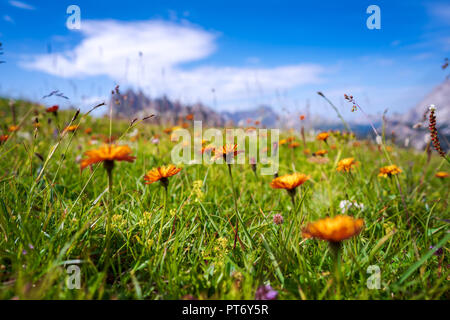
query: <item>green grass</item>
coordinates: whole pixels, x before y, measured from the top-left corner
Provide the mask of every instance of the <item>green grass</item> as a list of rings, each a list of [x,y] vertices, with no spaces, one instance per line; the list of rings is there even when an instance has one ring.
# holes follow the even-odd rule
[[[278,299],[449,299],[449,239],[448,208],[449,180],[435,178],[436,171],[449,171],[448,162],[434,154],[429,160],[427,154],[393,146],[388,157],[404,171],[393,179],[377,177],[379,168],[390,163],[374,143],[362,140],[359,147],[348,141],[330,138],[327,145],[308,136],[309,150],[327,149],[330,161],[325,164],[310,163],[299,147],[293,152],[285,145],[280,147],[280,175],[298,171],[312,176],[297,192],[297,207],[293,208],[288,192],[269,187],[272,176],[255,176],[250,165],[231,165],[239,213],[244,224],[239,226],[239,236],[245,246],[233,249],[235,216],[232,190],[226,165],[184,165],[180,173],[170,178],[166,212],[163,222],[161,242],[157,243],[164,207],[164,190],[160,183],[145,185],[143,179],[144,173],[154,167],[171,163],[170,150],[174,145],[161,127],[137,122],[129,130],[129,122],[113,120],[113,135],[121,136],[119,143],[128,144],[137,158],[134,163],[117,162],[113,172],[114,182],[111,211],[113,229],[109,254],[109,265],[105,263],[106,221],[108,206],[107,177],[102,165],[80,172],[79,158],[84,152],[97,146],[88,144],[89,136],[83,131],[90,126],[95,134],[109,135],[109,120],[79,116],[74,123],[81,123],[76,135],[68,134],[60,142],[51,134],[55,128],[54,118],[38,106],[40,126],[36,134],[32,125],[35,115],[29,103],[18,101],[16,122],[23,121],[21,127],[0,148],[0,299],[180,299],[189,295],[199,299],[254,299],[257,286],[268,283],[279,292]],[[365,220],[365,229],[357,236],[343,242],[340,293],[333,276],[333,261],[326,242],[302,238],[302,229],[307,222],[340,213],[339,202],[346,199],[364,203],[364,210],[352,210],[346,213]],[[75,263],[81,268],[81,289],[69,289],[65,283],[69,276],[65,267]],[[349,175],[336,171],[337,160],[352,156],[361,164]],[[366,271],[373,264],[381,269],[381,290],[369,290],[366,283],[371,274]],[[0,100],[1,126],[4,132],[13,120],[6,100]],[[59,114],[59,127],[70,122],[75,111],[64,111]],[[429,248],[440,243],[444,250],[443,256],[433,255]],[[282,226],[273,224],[273,216],[278,213],[285,217]],[[154,134],[161,134],[161,144],[155,145],[149,141]],[[139,139],[131,142],[128,133],[138,129]],[[296,129],[297,141],[302,141]],[[56,151],[48,157],[56,144]]]

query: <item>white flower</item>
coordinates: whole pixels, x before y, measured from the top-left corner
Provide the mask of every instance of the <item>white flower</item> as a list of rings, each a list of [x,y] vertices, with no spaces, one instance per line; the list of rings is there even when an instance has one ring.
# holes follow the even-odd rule
[[[429,106],[429,110],[432,111],[436,110],[436,108],[434,104],[432,104]]]
[[[364,208],[364,204],[360,204],[355,201],[345,200],[341,200],[339,206],[340,208],[342,213],[344,213],[351,209],[352,208],[363,210]]]
[[[376,143],[379,145],[383,144],[382,143],[382,137],[378,135],[376,137]]]

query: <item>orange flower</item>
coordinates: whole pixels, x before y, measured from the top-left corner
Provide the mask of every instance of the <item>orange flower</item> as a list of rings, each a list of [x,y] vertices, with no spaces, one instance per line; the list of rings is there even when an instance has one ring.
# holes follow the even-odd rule
[[[317,140],[326,142],[329,136],[330,136],[328,132],[321,132],[323,133],[319,133],[316,138],[317,138]]]
[[[304,120],[305,119],[305,115],[300,115],[299,119],[300,117],[300,120]]]
[[[303,152],[305,155],[309,155],[311,153],[310,149],[307,148],[303,150]]]
[[[295,136],[291,136],[287,138],[287,142],[293,142],[295,140]]]
[[[46,109],[46,112],[51,113],[52,113],[56,114],[59,108],[58,104],[53,106]]]
[[[293,142],[287,147],[292,148],[296,148],[300,146],[300,143],[296,142]]]
[[[287,143],[287,140],[285,139],[283,139],[279,141],[279,145],[283,145]]]
[[[152,170],[148,171],[144,177],[144,179],[146,184],[151,184],[158,181],[162,181],[161,182],[165,188],[168,184],[168,178],[176,174],[181,171],[181,168],[177,168],[175,165],[171,164],[170,165],[154,168]]]
[[[189,114],[186,116],[186,120],[193,120],[194,116],[193,114]]]
[[[313,154],[316,156],[323,156],[328,153],[328,151],[323,149],[317,151]]]
[[[275,189],[285,189],[289,191],[294,189],[306,182],[310,177],[309,176],[302,173],[299,173],[295,172],[295,173],[284,175],[276,178],[271,181],[270,186]]]
[[[91,134],[92,132],[92,128],[88,128],[86,129],[85,130],[86,135],[87,134]]]
[[[390,165],[388,166],[387,166],[380,168],[378,176],[381,177],[390,177],[393,175],[399,174],[403,171],[395,165]]]
[[[169,134],[172,132],[172,128],[165,128],[163,131],[164,133]]]
[[[237,151],[237,145],[235,144],[228,144],[226,145],[221,147],[214,150],[215,154],[213,160],[214,161],[222,157],[223,157],[225,161],[228,155],[228,157],[232,156],[234,157],[236,156],[243,151]]]
[[[8,130],[9,132],[13,132],[18,131],[20,127],[15,125],[10,125],[12,126],[9,126]]]
[[[345,215],[338,215],[333,218],[328,217],[309,224],[304,228],[302,234],[304,238],[316,238],[333,242],[339,242],[346,239],[350,238],[360,233],[364,224],[364,219],[355,219],[352,217]]]
[[[257,120],[253,123],[256,125],[260,125],[261,122]]]
[[[87,151],[83,154],[88,158],[81,161],[81,170],[84,170],[86,167],[96,163],[104,162],[110,165],[115,161],[123,161],[132,162],[137,158],[133,156],[130,156],[131,150],[128,145],[116,145],[105,145],[97,149]]]
[[[79,126],[80,125],[69,125],[71,126],[67,126],[63,131],[63,133],[69,132],[73,132],[77,130]]]
[[[345,158],[338,162],[338,164],[337,171],[341,171],[350,172],[353,167],[358,165],[359,163],[354,160],[354,158]]]
[[[449,173],[440,171],[441,172],[438,172],[434,175],[438,178],[443,179],[448,177],[449,175]]]
[[[0,143],[3,143],[7,141],[9,137],[8,135],[0,135]]]

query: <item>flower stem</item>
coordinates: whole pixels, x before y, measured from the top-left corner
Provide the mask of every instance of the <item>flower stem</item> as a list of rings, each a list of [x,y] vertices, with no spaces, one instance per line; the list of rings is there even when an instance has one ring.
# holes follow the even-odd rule
[[[168,186],[164,183],[163,182],[164,190],[164,204],[163,213],[161,217],[160,227],[158,237],[157,246],[160,247],[160,241],[161,239],[163,226],[167,208],[168,189]]]
[[[336,283],[336,297],[339,301],[340,300],[341,296],[341,274],[340,270],[341,260],[341,242],[329,242],[330,249],[332,254],[334,267],[334,275]]]
[[[232,191],[234,202],[234,206],[236,218],[236,223],[235,221],[236,226],[235,231],[235,235],[233,249],[235,249],[237,241],[239,237],[238,236],[239,220],[239,216],[237,204],[237,197],[235,191],[232,173],[231,168],[231,164],[227,164],[228,166],[228,170],[230,178],[231,183]],[[240,244],[242,249],[244,249],[244,247],[243,243],[242,243],[239,238],[239,242]]]

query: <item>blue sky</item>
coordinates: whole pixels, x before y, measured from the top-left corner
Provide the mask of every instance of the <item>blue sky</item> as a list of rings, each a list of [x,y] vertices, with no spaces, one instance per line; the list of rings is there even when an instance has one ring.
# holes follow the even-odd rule
[[[124,91],[128,87],[139,88],[153,97],[165,94],[174,99],[189,103],[200,101],[221,110],[236,110],[252,107],[258,104],[269,104],[279,112],[296,112],[304,108],[308,100],[312,111],[326,116],[331,111],[316,93],[320,90],[330,97],[347,116],[354,117],[343,98],[344,93],[353,94],[368,113],[379,114],[388,107],[391,113],[402,112],[412,107],[435,86],[443,81],[446,75],[440,67],[450,51],[450,3],[443,1],[264,1],[236,0],[219,1],[36,1],[32,0],[20,1],[0,0],[0,40],[3,44],[5,64],[0,64],[0,94],[4,96],[29,98],[47,104],[58,103],[65,106],[71,103],[85,107],[107,99],[110,91],[118,83]],[[381,30],[369,30],[366,26],[366,8],[373,3],[381,8]],[[69,30],[66,26],[67,6],[77,4],[81,10],[81,30]],[[41,100],[42,96],[57,88],[71,98],[69,102],[55,99]]]

